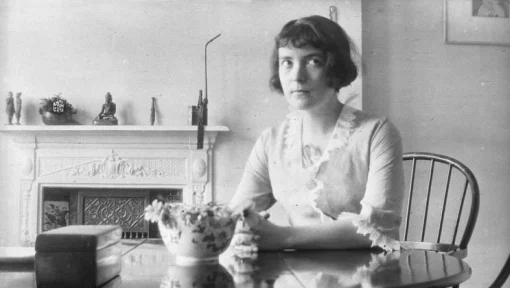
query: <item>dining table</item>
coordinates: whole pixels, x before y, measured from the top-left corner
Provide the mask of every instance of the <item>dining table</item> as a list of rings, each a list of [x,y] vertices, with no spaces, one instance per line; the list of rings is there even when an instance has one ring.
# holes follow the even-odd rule
[[[390,252],[377,249],[333,250],[316,250],[312,251],[302,250],[266,252],[239,252],[231,247],[219,256],[218,261],[182,265],[177,262],[175,256],[169,252],[160,239],[123,239],[122,244],[122,268],[120,274],[100,287],[106,288],[119,287],[140,287],[144,288],[159,287],[175,288],[198,287],[312,287],[317,288],[356,287],[360,288],[377,287],[449,287],[457,285],[470,278],[472,271],[470,267],[464,260],[448,255],[432,251],[410,249]],[[0,287],[38,287],[33,265],[26,261],[10,265],[0,264]]]

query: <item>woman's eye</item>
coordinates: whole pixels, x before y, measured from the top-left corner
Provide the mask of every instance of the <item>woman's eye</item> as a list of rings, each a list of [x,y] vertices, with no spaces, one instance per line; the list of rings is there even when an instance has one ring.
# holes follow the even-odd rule
[[[283,67],[290,67],[292,66],[292,62],[289,60],[283,60],[280,62],[280,66]]]
[[[309,64],[316,66],[322,66],[323,64],[323,60],[319,58],[312,58],[309,60]]]

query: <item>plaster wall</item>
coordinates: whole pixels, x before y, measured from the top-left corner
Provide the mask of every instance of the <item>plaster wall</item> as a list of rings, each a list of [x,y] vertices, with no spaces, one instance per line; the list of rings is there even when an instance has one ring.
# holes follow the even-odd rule
[[[472,277],[462,287],[487,287],[497,275],[510,252],[510,227],[508,207],[510,203],[510,177],[510,127],[510,118],[510,46],[455,45],[445,44],[443,40],[443,0],[379,0],[362,2],[363,20],[362,30],[363,40],[363,54],[366,73],[363,77],[363,106],[365,110],[388,116],[399,128],[403,137],[404,151],[427,151],[448,155],[458,159],[470,167],[478,180],[481,194],[479,215],[466,260],[473,269]],[[510,287],[508,280],[505,287]]]

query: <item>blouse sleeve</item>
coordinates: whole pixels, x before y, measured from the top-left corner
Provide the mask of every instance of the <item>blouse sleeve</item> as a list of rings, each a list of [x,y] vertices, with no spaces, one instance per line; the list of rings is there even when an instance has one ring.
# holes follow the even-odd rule
[[[402,153],[402,141],[399,132],[395,126],[388,121],[384,121],[374,132],[370,146],[369,169],[365,194],[361,202],[361,211],[359,216],[355,218],[354,225],[358,227],[357,232],[364,235],[368,234],[373,246],[378,246],[386,250],[400,250],[399,233],[399,229],[401,221],[401,213],[404,189],[404,179]]]
[[[235,194],[229,204],[230,208],[235,211],[250,207],[258,211],[266,210],[272,206],[276,201],[273,195],[271,185],[268,167],[268,158],[267,154],[268,148],[269,131],[264,131],[255,143],[248,160],[244,172]]]

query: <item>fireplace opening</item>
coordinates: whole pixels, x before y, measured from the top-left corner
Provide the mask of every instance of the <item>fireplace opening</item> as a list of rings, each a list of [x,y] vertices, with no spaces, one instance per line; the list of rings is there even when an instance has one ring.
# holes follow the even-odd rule
[[[42,191],[42,212],[40,224],[40,231],[45,231],[69,225],[120,225],[123,230],[122,237],[126,239],[143,238],[161,238],[156,223],[150,223],[144,219],[144,210],[155,198],[175,203],[183,203],[182,189],[162,189],[100,188],[60,187],[44,187]]]

